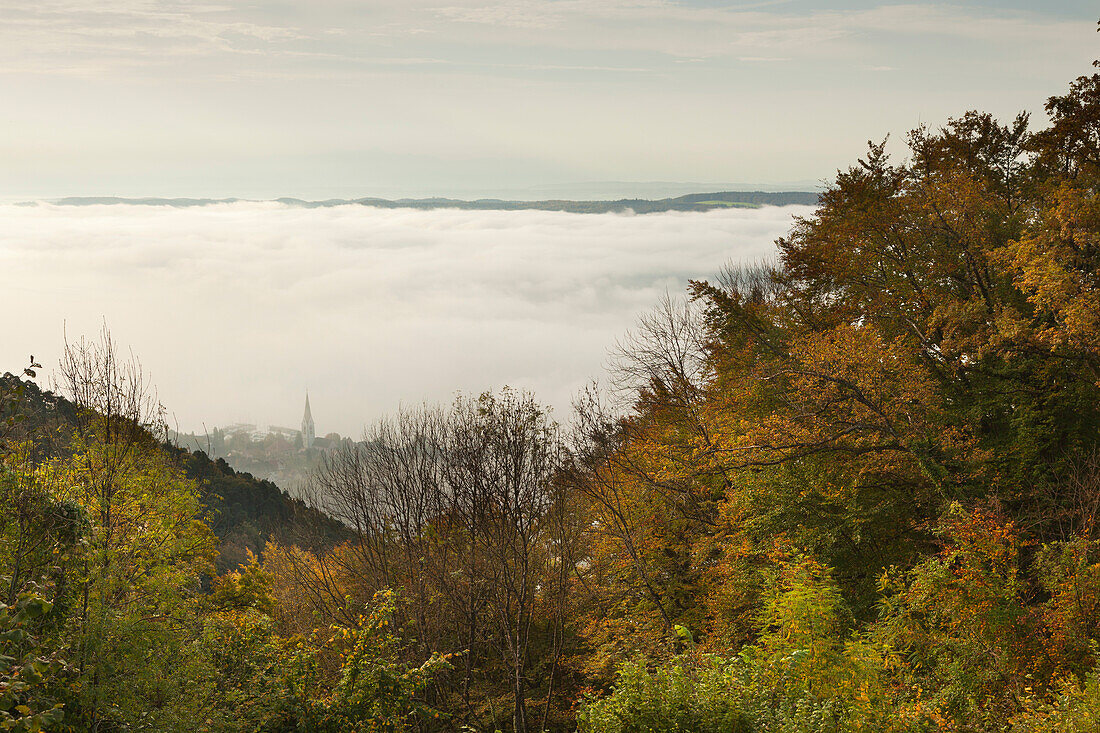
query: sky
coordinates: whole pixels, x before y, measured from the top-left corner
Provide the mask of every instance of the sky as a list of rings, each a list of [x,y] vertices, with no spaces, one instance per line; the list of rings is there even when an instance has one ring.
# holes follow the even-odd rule
[[[440,195],[535,197],[542,186],[568,197],[572,185],[595,182],[698,182],[714,188],[736,183],[815,185],[888,133],[897,141],[920,122],[935,125],[975,107],[1007,118],[1022,109],[1035,111],[1099,56],[1095,24],[1100,13],[1093,0],[992,0],[957,3],[777,0],[249,0],[0,0],[0,201],[82,195],[158,196],[325,197]]]
[[[317,432],[358,437],[366,425],[404,405],[450,401],[458,390],[470,394],[508,386],[529,390],[565,424],[570,420],[570,403],[579,390],[604,375],[610,348],[666,294],[682,296],[689,278],[710,278],[729,261],[754,263],[774,255],[773,240],[787,230],[794,216],[813,212],[801,206],[634,215],[548,212],[384,209],[354,205],[312,209],[257,202],[196,207],[0,205],[0,271],[8,282],[0,291],[0,307],[7,316],[0,346],[0,371],[19,371],[32,353],[45,368],[39,383],[48,388],[66,338],[95,337],[105,321],[116,343],[131,350],[168,411],[172,425],[187,433],[240,422],[297,428],[308,389]]]
[[[608,350],[663,293],[682,294],[689,278],[711,277],[724,264],[768,257],[800,207],[638,216],[549,213],[380,210],[351,206],[309,210],[260,201],[182,209],[149,206],[73,207],[43,203],[64,196],[299,198],[403,197],[610,198],[760,187],[805,190],[822,185],[887,134],[897,154],[908,130],[978,108],[1008,119],[1023,109],[1037,114],[1099,55],[1096,0],[922,2],[733,0],[0,0],[0,307],[6,315],[0,370],[18,371],[32,352],[50,371],[65,339],[94,334],[104,322],[141,360],[172,415],[184,431],[236,421],[295,426],[308,388],[319,430],[351,435],[396,406],[507,385],[531,389],[561,413],[578,387],[602,375]]]

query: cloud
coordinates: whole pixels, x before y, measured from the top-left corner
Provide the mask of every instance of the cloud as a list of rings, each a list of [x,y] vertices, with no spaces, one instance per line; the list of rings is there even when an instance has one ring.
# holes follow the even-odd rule
[[[1080,36],[1081,23],[1049,18],[1037,13],[933,3],[886,3],[866,9],[808,10],[797,14],[781,7],[768,11],[770,4],[713,6],[663,0],[501,0],[487,3],[476,1],[431,9],[437,18],[451,23],[450,33],[466,33],[461,26],[487,26],[500,38],[507,36],[562,47],[660,53],[676,57],[796,56],[802,58],[843,57],[858,50],[890,43],[889,37],[952,37],[978,41],[1055,44]],[[447,27],[439,27],[440,34],[448,33]]]
[[[851,14],[832,14],[837,22],[860,30],[911,36],[946,36],[978,41],[997,41],[1003,43],[1056,43],[1078,35],[1081,29],[1081,23],[1042,17],[1033,13],[1008,10],[969,9],[953,5],[932,3],[888,4]]]
[[[783,3],[712,6],[662,0],[449,0],[369,1],[360,3],[316,2],[307,14],[285,4],[245,3],[197,4],[176,0],[131,0],[104,4],[78,0],[15,0],[6,4],[0,38],[0,71],[101,75],[114,68],[142,74],[184,58],[243,62],[249,56],[259,57],[254,70],[284,77],[294,72],[307,79],[317,72],[303,65],[318,61],[327,67],[369,75],[372,58],[440,58],[487,72],[516,64],[522,49],[561,54],[581,52],[605,55],[646,53],[674,59],[774,57],[820,60],[866,55],[867,49],[888,53],[892,37],[913,38],[944,37],[1027,46],[1080,42],[1080,24],[1031,13],[933,3],[888,3],[865,9],[792,11]],[[572,68],[576,62],[559,56],[546,65]],[[212,72],[200,64],[187,72],[194,77]],[[596,67],[636,66],[612,61]]]
[[[102,318],[137,353],[184,430],[239,420],[294,425],[303,390],[309,388],[320,430],[356,434],[363,423],[406,403],[449,399],[455,390],[476,391],[508,384],[532,389],[564,418],[572,394],[589,379],[599,376],[609,347],[665,292],[682,293],[688,279],[709,277],[730,260],[755,261],[773,254],[773,242],[806,207],[643,215],[581,215],[539,211],[508,212],[385,210],[354,206],[310,210],[269,203],[241,203],[182,209],[145,206],[0,206],[0,268],[18,288],[0,290],[0,302],[11,324],[0,347],[1,369],[16,369],[30,352],[56,362],[63,326],[71,336],[95,331]]]

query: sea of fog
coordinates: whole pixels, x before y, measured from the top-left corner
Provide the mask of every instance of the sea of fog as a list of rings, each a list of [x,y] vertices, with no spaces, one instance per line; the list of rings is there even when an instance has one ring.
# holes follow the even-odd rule
[[[360,434],[363,425],[404,404],[450,400],[456,391],[475,392],[507,385],[531,390],[564,421],[575,391],[604,372],[609,350],[664,293],[682,294],[689,279],[712,277],[726,262],[755,261],[774,256],[774,240],[786,232],[795,216],[809,216],[809,207],[775,207],[642,215],[446,210],[379,209],[354,205],[309,209],[270,203],[235,203],[186,208],[129,205],[63,206],[0,206],[0,300],[5,316],[0,348],[0,371],[19,371],[31,353],[46,366],[45,386],[65,340],[95,334],[106,321],[116,341],[134,352],[181,431],[237,422],[297,426],[308,389],[318,433]]]

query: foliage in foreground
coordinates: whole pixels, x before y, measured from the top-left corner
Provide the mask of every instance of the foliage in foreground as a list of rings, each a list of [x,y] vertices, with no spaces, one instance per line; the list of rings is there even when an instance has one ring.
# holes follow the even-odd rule
[[[1100,73],[1074,80],[1067,94],[1049,99],[1050,127],[1032,134],[1025,114],[1006,125],[974,111],[935,132],[920,128],[909,137],[911,159],[895,166],[878,144],[823,194],[821,208],[780,241],[778,264],[728,270],[717,283],[695,283],[689,304],[667,303],[642,324],[637,342],[624,352],[623,376],[638,394],[634,413],[615,421],[592,408],[582,487],[598,521],[592,547],[602,576],[593,599],[589,671],[601,676],[618,661],[620,670],[610,696],[588,700],[579,717],[585,731],[707,729],[717,709],[751,731],[945,730],[973,732],[1096,729],[1100,634],[1100,246]],[[713,658],[684,657],[677,630],[683,626]]]

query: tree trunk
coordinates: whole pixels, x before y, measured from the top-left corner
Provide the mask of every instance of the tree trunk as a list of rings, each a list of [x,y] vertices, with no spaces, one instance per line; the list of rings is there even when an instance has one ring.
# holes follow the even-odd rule
[[[514,733],[527,733],[527,725],[525,701],[525,686],[521,666],[517,664],[514,670],[513,681],[513,691],[515,701],[513,719]]]

